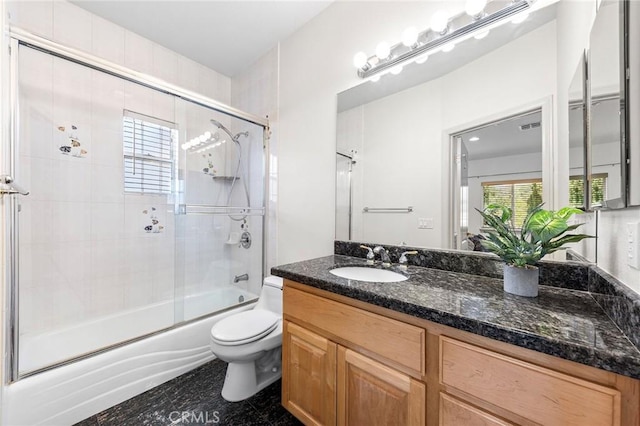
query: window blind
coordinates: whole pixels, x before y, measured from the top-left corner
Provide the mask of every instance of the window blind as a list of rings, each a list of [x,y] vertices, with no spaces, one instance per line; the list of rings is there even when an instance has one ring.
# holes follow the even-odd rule
[[[580,208],[584,206],[584,181],[582,176],[570,176],[569,187],[569,205],[573,207]],[[606,198],[607,184],[607,180],[608,174],[606,173],[592,175],[591,205],[601,205]]]
[[[485,208],[491,204],[499,204],[511,208],[513,213],[511,226],[517,228],[521,227],[530,209],[536,206],[542,202],[542,183],[540,179],[533,179],[529,180],[510,181],[500,182],[486,182],[482,183],[483,189],[483,199]]]
[[[177,135],[177,131],[174,124],[128,111],[125,111],[123,118],[124,183],[125,192],[165,194],[171,193],[173,173],[174,152]]]

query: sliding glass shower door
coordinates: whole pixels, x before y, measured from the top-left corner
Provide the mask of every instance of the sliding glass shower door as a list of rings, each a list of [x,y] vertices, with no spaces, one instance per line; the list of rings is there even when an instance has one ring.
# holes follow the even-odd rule
[[[17,333],[13,348],[17,356],[18,376],[24,376],[175,325],[255,300],[260,289],[263,263],[264,169],[263,128],[175,96],[21,44],[14,59],[16,71],[15,134],[13,146],[4,150],[14,157],[15,180],[30,191],[30,195],[14,199],[17,226],[10,233],[17,239],[12,287],[18,304],[11,313]],[[215,127],[210,120],[215,118],[221,127]]]
[[[178,109],[180,117],[182,142],[180,146],[178,212],[177,260],[183,268],[176,278],[183,284],[177,287],[184,293],[176,297],[176,312],[182,312],[184,321],[257,300],[262,284],[264,207],[264,163],[263,132],[260,126],[229,117],[187,101],[178,100]]]

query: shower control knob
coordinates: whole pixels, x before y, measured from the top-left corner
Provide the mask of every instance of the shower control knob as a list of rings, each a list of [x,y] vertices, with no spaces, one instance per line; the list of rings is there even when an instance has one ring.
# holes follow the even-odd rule
[[[251,247],[252,240],[251,235],[248,231],[244,231],[241,235],[240,243],[243,248],[248,249]]]

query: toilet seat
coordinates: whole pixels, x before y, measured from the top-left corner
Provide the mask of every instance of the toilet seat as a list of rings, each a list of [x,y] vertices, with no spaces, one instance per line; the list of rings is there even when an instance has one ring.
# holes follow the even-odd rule
[[[227,346],[240,345],[258,340],[270,333],[277,327],[281,317],[270,311],[259,309],[252,309],[254,310],[245,311],[225,318],[214,325],[211,331],[211,336],[218,344]]]

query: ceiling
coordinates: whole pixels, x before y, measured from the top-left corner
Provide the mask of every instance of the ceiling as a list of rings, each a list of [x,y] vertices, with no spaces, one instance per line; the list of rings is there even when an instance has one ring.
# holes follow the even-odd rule
[[[468,131],[459,135],[468,151],[468,160],[475,160],[533,153],[540,153],[542,149],[542,136],[541,127],[530,127],[532,123],[541,123],[541,112],[537,111],[504,120],[476,129]],[[478,137],[478,141],[469,141],[473,137]],[[520,126],[525,126],[525,130],[521,130]]]
[[[246,1],[242,0],[180,0],[151,1],[147,0],[70,0],[76,5],[223,74],[232,77],[248,67],[263,55],[330,5],[333,0],[318,1],[304,0],[277,1],[271,0]]]

